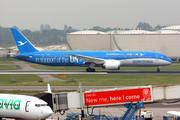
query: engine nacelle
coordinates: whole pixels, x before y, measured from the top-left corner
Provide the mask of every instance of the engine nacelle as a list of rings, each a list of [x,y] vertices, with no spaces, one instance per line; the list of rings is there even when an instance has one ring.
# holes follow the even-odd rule
[[[104,69],[111,70],[119,70],[120,68],[120,61],[116,60],[106,60],[104,63],[102,68]]]

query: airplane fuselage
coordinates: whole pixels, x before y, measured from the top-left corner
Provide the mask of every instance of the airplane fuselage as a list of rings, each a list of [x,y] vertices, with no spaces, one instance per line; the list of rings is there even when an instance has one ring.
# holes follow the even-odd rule
[[[37,52],[33,52],[22,54],[20,55],[30,56],[30,58],[24,58],[16,56],[14,57],[17,59],[18,59],[34,63],[39,64],[47,65],[52,66],[88,66],[89,64],[90,63],[86,62],[85,61],[70,55],[66,55],[69,54],[73,54],[100,59],[107,60],[115,60],[120,61],[122,67],[125,66],[148,66],[161,66],[168,65],[172,63],[171,59],[167,58],[166,55],[159,53],[155,52],[139,51],[41,51]],[[95,65],[101,67],[102,67],[102,64],[98,64],[100,65]]]
[[[42,100],[32,96],[20,95],[2,94],[0,94],[0,118],[7,118],[20,119],[29,120],[44,119],[50,116],[53,112],[46,102]]]

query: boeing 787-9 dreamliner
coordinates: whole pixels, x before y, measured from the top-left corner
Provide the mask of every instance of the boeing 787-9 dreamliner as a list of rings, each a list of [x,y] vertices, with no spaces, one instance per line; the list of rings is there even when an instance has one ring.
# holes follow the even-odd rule
[[[86,71],[89,72],[95,72],[94,66],[95,67],[101,67],[108,70],[119,70],[121,66],[122,67],[134,66],[147,67],[157,67],[157,72],[160,72],[160,67],[172,64],[172,60],[165,55],[161,53],[156,52],[144,51],[38,51],[31,43],[18,29],[14,28],[10,28],[14,37],[16,43],[19,50],[20,54],[14,55],[14,58],[21,60],[38,64],[46,65],[51,66],[82,66],[87,67]]]

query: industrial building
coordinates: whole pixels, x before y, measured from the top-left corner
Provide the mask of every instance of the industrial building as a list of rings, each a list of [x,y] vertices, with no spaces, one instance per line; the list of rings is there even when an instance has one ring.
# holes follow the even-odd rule
[[[180,25],[172,25],[174,26],[169,26],[156,31],[135,30],[121,30],[105,32],[91,30],[79,31],[71,33],[66,34],[69,50],[86,50],[107,51],[112,51],[116,50],[129,51],[150,51],[159,52],[165,54],[169,57],[174,58],[178,58],[179,60],[180,54],[180,49],[179,51],[180,41]]]
[[[111,45],[112,43],[111,35],[108,33],[99,31],[89,30],[85,30],[83,31],[79,31],[68,34],[67,34],[66,38],[68,42],[69,46],[69,50],[103,50],[101,51],[109,50],[113,50]]]

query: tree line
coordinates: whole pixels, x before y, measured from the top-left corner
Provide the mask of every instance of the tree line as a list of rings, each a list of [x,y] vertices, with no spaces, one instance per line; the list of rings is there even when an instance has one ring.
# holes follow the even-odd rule
[[[33,31],[26,29],[22,31],[21,31],[24,35],[25,36],[34,44],[53,44],[66,44],[66,33],[70,33],[73,32],[78,31],[80,30],[74,29],[70,26],[64,25],[64,29],[62,30],[52,29],[48,30],[36,31],[33,32]],[[0,27],[0,44],[15,44],[15,42],[12,34],[9,28],[5,28],[1,26]],[[141,22],[137,25],[136,29],[142,30],[146,30],[151,31],[160,29],[165,26],[162,26],[158,25],[154,28],[151,27],[149,23]],[[109,28],[105,28],[98,26],[95,26],[89,30],[96,30],[105,32],[115,30],[119,30],[123,28]],[[122,30],[132,30],[129,28],[125,28]],[[15,26],[13,26],[16,28],[19,28]],[[82,30],[86,30],[88,29],[84,29]]]

